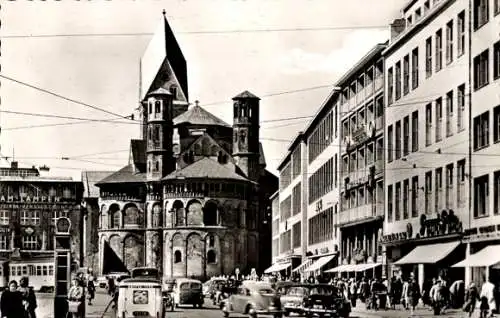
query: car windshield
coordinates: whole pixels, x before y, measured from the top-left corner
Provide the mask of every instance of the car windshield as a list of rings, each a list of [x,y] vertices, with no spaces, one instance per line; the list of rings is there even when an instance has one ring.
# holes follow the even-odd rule
[[[287,295],[292,296],[303,296],[307,294],[307,289],[303,287],[292,287],[288,290]]]
[[[332,289],[334,288],[320,287],[313,287],[312,289],[311,287],[310,294],[313,295],[332,295],[334,290]]]
[[[159,272],[157,269],[145,268],[143,269],[134,269],[132,272],[132,277],[153,277],[155,278],[159,276]]]
[[[191,283],[191,289],[201,289],[201,284],[199,283]]]
[[[270,288],[259,288],[259,293],[262,294],[274,294],[274,290]]]

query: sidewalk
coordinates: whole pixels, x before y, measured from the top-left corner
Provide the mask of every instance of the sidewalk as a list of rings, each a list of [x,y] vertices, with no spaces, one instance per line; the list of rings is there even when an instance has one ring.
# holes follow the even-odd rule
[[[353,317],[377,317],[390,318],[411,317],[409,310],[405,310],[402,306],[398,306],[395,310],[391,309],[383,310],[367,310],[365,304],[358,302],[356,308],[353,308],[351,315]],[[460,317],[465,317],[463,311],[459,309],[451,309],[445,310],[445,313],[438,316],[434,316],[431,308],[427,307],[423,307],[419,306],[414,312],[413,317],[451,317],[456,318]]]

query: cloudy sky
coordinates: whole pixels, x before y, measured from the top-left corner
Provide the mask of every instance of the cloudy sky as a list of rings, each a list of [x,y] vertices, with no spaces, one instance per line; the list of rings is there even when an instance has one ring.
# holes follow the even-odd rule
[[[261,97],[261,121],[314,115],[328,94],[335,81],[374,45],[388,39],[388,24],[397,16],[405,0],[161,0],[67,1],[11,1],[3,3],[1,13],[1,75],[11,79],[1,78],[0,140],[2,156],[15,156],[22,166],[46,164],[52,168],[51,174],[80,177],[80,170],[115,170],[127,163],[129,139],[139,137],[139,126],[130,123],[94,122],[60,118],[35,116],[19,113],[33,113],[103,120],[117,118],[112,115],[68,100],[63,97],[125,116],[131,114],[138,105],[139,61],[160,20],[164,8],[187,61],[190,101],[199,100],[200,105],[231,124],[231,98],[246,89]],[[290,141],[307,123],[307,119],[261,123],[261,134],[269,169],[274,172]],[[40,88],[60,96],[53,95],[34,88]]]

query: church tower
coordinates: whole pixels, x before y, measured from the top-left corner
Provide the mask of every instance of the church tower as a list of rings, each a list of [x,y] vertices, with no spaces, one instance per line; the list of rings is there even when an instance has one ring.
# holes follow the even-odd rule
[[[172,143],[173,129],[173,115],[172,94],[164,88],[160,88],[147,95],[147,130],[146,143],[147,165],[147,181],[159,180],[175,169],[175,165],[173,157],[173,147]]]
[[[259,120],[259,104],[260,98],[247,91],[243,92],[233,98],[233,155],[239,168],[245,173],[250,180],[257,181],[259,177],[259,131],[260,127]]]

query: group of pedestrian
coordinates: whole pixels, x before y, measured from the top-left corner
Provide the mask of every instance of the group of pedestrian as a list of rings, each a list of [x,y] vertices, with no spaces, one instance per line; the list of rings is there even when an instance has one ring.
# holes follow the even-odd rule
[[[18,285],[17,281],[13,280],[9,282],[8,289],[3,292],[0,299],[0,303],[1,317],[10,318],[36,318],[36,314],[37,302],[35,293],[29,286],[29,281],[28,277],[22,277]]]

